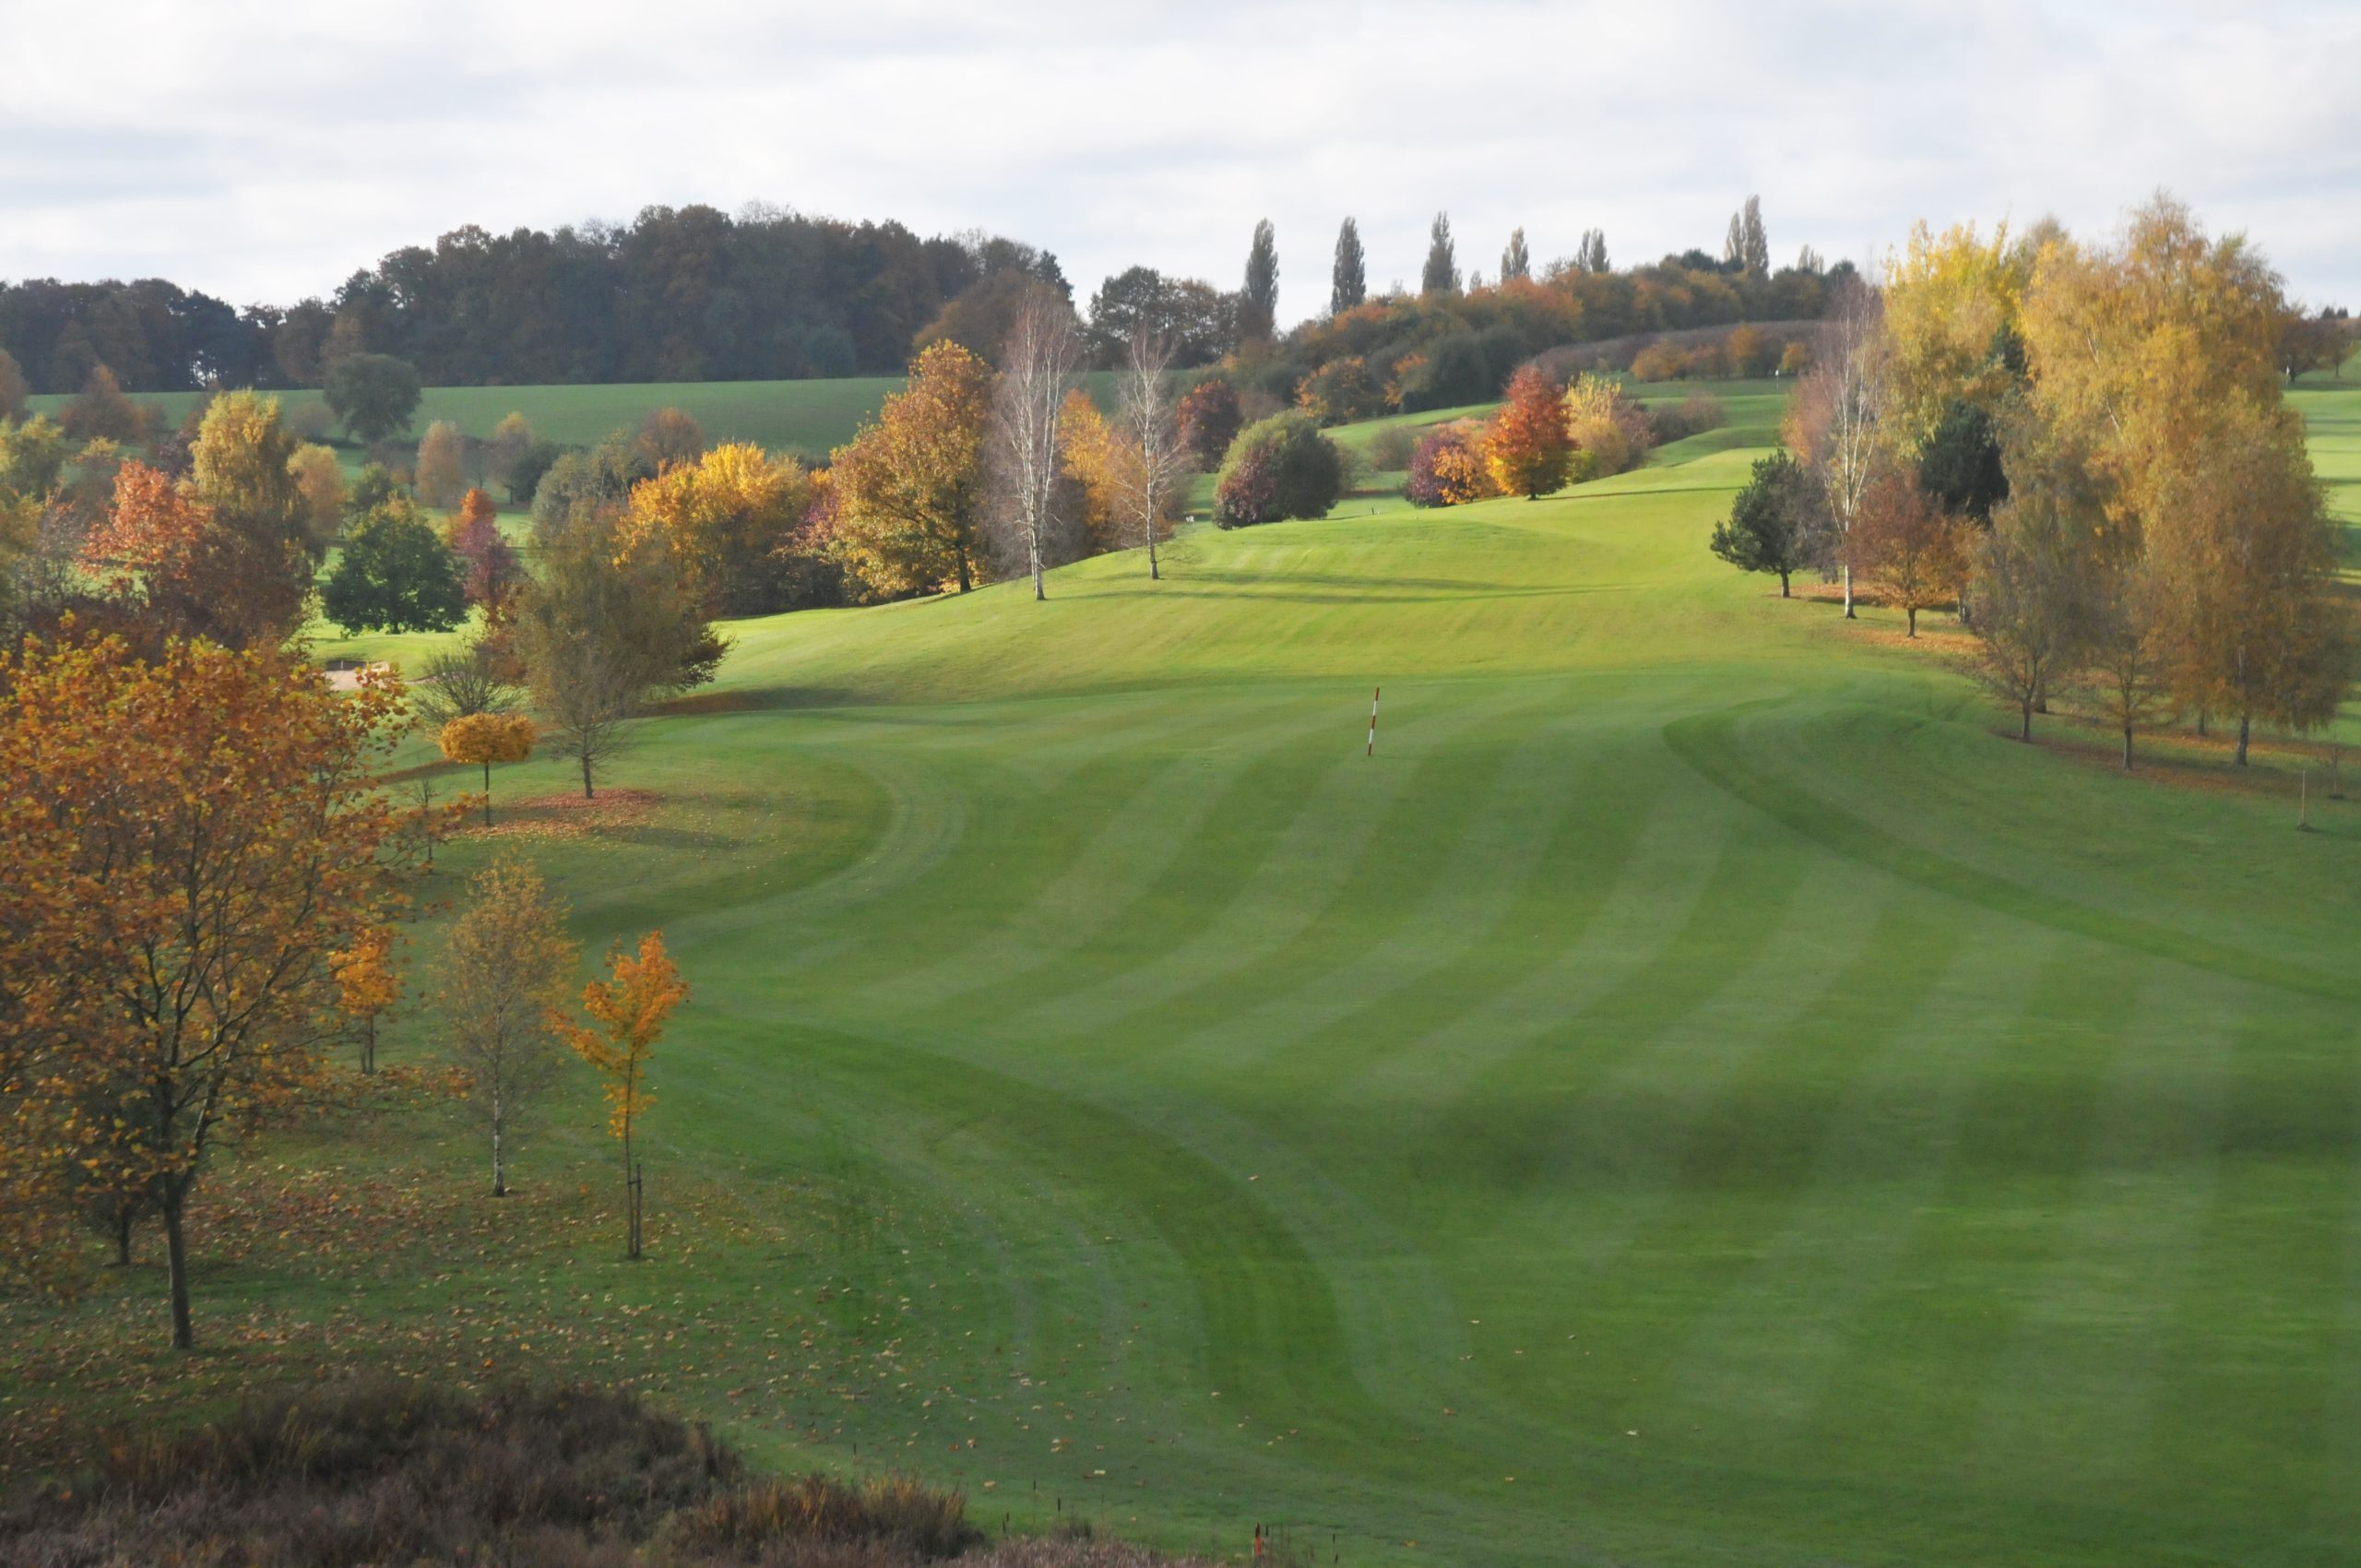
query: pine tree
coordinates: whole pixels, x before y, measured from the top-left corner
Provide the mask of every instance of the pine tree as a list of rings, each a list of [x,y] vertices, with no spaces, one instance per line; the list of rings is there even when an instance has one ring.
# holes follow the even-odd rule
[[[1530,257],[1524,229],[1520,226],[1513,231],[1501,258],[1501,281],[1505,282],[1512,279],[1528,279],[1531,275]]]
[[[1239,312],[1239,338],[1241,342],[1266,341],[1274,336],[1279,276],[1274,227],[1267,219],[1256,223],[1248,258]]]
[[[1421,292],[1428,295],[1454,294],[1460,291],[1461,277],[1455,263],[1455,250],[1447,212],[1438,212],[1430,229],[1430,247],[1422,273]]]
[[[1355,218],[1348,216],[1343,220],[1337,237],[1332,278],[1331,314],[1340,315],[1361,304],[1366,300],[1367,291],[1364,254]]]

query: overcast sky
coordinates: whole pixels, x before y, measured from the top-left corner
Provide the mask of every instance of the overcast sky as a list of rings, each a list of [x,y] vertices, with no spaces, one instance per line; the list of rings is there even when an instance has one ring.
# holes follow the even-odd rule
[[[164,276],[242,303],[322,293],[387,250],[471,222],[494,230],[629,216],[646,204],[771,202],[843,218],[898,219],[924,234],[982,226],[1055,250],[1080,293],[1136,261],[1236,285],[1253,221],[1277,224],[1283,318],[1321,309],[1337,220],[1358,217],[1373,285],[1416,278],[1432,213],[1450,210],[1464,267],[1492,273],[1511,226],[1524,224],[1537,259],[1569,253],[1584,227],[1603,227],[1618,265],[1698,244],[1717,250],[1728,214],[1749,192],[1761,192],[1774,255],[1874,255],[1914,220],[2061,218],[2080,232],[2111,231],[2124,208],[2165,184],[2215,228],[2248,230],[2308,302],[2361,303],[2361,4],[2236,1],[2092,4],[1888,0],[1864,6],[1727,0],[1423,6],[889,0],[734,7],[694,0],[333,4],[0,0],[0,278]]]

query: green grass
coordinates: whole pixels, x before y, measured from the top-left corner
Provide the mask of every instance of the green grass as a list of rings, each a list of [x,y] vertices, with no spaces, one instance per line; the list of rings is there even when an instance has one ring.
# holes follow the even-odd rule
[[[1076,1512],[1153,1541],[1238,1550],[1259,1519],[1358,1563],[2317,1564],[2352,1561],[2361,1525],[2361,805],[2315,802],[2315,833],[2295,834],[2291,763],[2237,790],[2125,780],[2078,754],[2015,745],[1939,657],[1727,572],[1703,542],[1775,421],[1776,393],[1721,388],[1734,421],[1627,475],[1553,498],[1188,535],[1156,585],[1129,554],[959,599],[742,624],[716,691],[644,730],[611,781],[664,797],[646,820],[534,846],[595,944],[660,922],[697,993],[661,1051],[649,1149],[658,1257],[637,1270],[516,1219],[514,1265],[474,1240],[512,1214],[481,1199],[350,1295],[308,1257],[203,1266],[199,1321],[371,1348],[433,1337],[507,1300],[542,1368],[589,1366],[576,1335],[627,1333],[632,1368],[765,1455],[915,1468],[1022,1521]],[[528,1193],[611,1181],[587,1085],[567,1123],[522,1156]],[[2361,392],[2302,392],[2351,517]],[[507,802],[565,789],[562,767],[536,761],[500,778]],[[148,1279],[119,1315],[150,1332],[161,1310]],[[1362,755],[1370,687],[1386,693],[1376,756]]]
[[[903,383],[898,375],[794,381],[437,387],[425,390],[410,433],[415,437],[432,422],[449,419],[469,435],[488,436],[509,411],[522,411],[541,437],[564,444],[590,445],[619,429],[629,431],[658,408],[677,407],[695,417],[710,442],[744,441],[820,460],[849,438]],[[136,394],[136,400],[161,405],[175,422],[184,418],[196,393]],[[1090,373],[1084,383],[1102,403],[1112,399],[1112,374]],[[316,391],[275,393],[288,408],[321,404]],[[53,394],[30,399],[33,410],[56,414],[69,398]]]

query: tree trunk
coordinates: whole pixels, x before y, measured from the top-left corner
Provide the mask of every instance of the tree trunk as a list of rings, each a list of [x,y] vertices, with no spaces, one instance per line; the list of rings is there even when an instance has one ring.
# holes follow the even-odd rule
[[[1847,620],[1856,618],[1851,564],[1848,560],[1842,566],[1843,595],[1844,600],[1844,615]]]
[[[972,585],[972,577],[967,552],[963,547],[956,551],[958,592],[964,594],[971,590]]]
[[[2127,724],[2122,729],[2123,747],[2123,767],[2128,772],[2134,770],[2134,731],[2132,725]]]
[[[2250,736],[2250,714],[2240,713],[2235,756],[2235,766],[2243,766],[2248,765]]]
[[[176,1191],[173,1182],[165,1182],[160,1206],[166,1238],[173,1347],[181,1351],[194,1348],[189,1279],[184,1223],[185,1191]]]
[[[580,759],[584,798],[587,800],[595,798],[594,793],[591,759],[586,751]]]
[[[1906,637],[1916,639],[1916,618],[1917,611],[1915,605],[1906,609],[1907,624]]]
[[[365,1016],[361,1066],[364,1075],[373,1075],[374,1070],[375,1029],[376,1014],[371,1013]]]
[[[495,1088],[493,1096],[492,1123],[492,1147],[494,1185],[493,1194],[495,1198],[504,1198],[506,1192],[504,1178],[504,1110],[499,1093]]]
[[[1154,521],[1151,517],[1147,532],[1147,552],[1150,567],[1151,581],[1158,580],[1159,573]]]
[[[490,763],[487,759],[482,765],[484,801],[484,825],[488,827],[492,826],[489,777]]]
[[[1782,567],[1779,572],[1781,587],[1781,598],[1785,600],[1791,598],[1790,588],[1790,571]]]
[[[134,1225],[134,1213],[128,1203],[119,1204],[113,1218],[113,1234],[115,1245],[115,1266],[128,1268],[132,1261],[132,1243]]]
[[[2034,711],[2034,704],[2029,698],[2023,701],[2021,705],[2021,742],[2029,742],[2031,738],[2031,721]]]

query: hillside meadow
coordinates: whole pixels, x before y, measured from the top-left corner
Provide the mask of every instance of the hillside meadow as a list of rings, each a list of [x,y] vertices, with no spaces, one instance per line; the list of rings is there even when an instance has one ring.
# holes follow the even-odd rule
[[[660,1050],[648,1142],[652,1259],[623,1264],[614,1158],[588,1081],[575,1082],[523,1145],[516,1198],[494,1204],[463,1111],[422,1091],[398,1114],[266,1140],[228,1163],[198,1218],[198,1357],[166,1356],[153,1259],[76,1307],[0,1303],[0,1460],[38,1470],[73,1398],[124,1422],[224,1405],[247,1384],[355,1360],[465,1386],[520,1372],[622,1382],[718,1423],[753,1456],[957,1484],[986,1526],[1084,1519],[1156,1544],[1242,1553],[1256,1522],[1344,1563],[2330,1564],[2361,1538],[2361,803],[2314,799],[2311,833],[2294,831],[2300,753],[2267,749],[2243,778],[2189,740],[2132,780],[2106,767],[2106,740],[2056,718],[2022,747],[1952,667],[1963,645],[1943,616],[1912,647],[1882,611],[1856,624],[1712,559],[1703,540],[1776,432],[1776,387],[1720,388],[1733,420],[1612,481],[1432,514],[1358,497],[1325,521],[1185,535],[1157,584],[1127,554],[959,598],[738,623],[718,681],[647,721],[592,806],[552,761],[496,775],[506,826],[445,847],[437,890],[505,844],[528,849],[570,901],[586,945],[660,924],[695,993]],[[2297,392],[2348,525],[2361,522],[2361,389]],[[432,1018],[410,1016],[384,1054],[433,1064]],[[1383,686],[1376,755],[1362,753],[1371,688]]]

